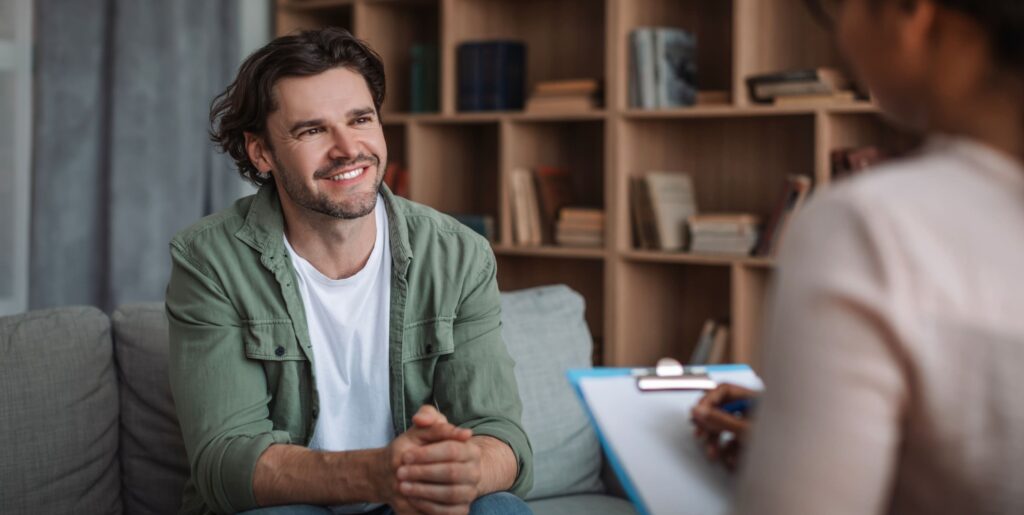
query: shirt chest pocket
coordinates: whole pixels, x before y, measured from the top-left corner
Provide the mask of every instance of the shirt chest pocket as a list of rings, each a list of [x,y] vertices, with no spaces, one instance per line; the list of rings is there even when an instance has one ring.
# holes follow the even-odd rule
[[[438,317],[438,318],[416,322],[405,327],[402,350],[402,359],[403,363],[437,357],[454,352],[453,323],[455,317]]]
[[[268,321],[266,322],[256,322],[247,324],[245,336],[245,353],[248,358],[266,361],[298,361],[307,359],[300,348],[290,321]]]

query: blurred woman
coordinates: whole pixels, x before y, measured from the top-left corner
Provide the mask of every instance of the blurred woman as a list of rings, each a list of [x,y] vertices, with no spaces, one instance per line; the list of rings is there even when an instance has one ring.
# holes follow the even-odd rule
[[[737,512],[768,514],[979,513],[1024,513],[1024,0],[832,0],[838,13],[837,34],[842,52],[889,118],[930,135],[922,152],[826,190],[798,215],[783,241],[762,350],[763,377],[767,386],[742,458]],[[746,439],[745,423],[715,408],[724,401],[752,395],[736,388],[724,388],[708,396],[693,412],[700,434],[709,438],[712,455],[728,454]],[[718,448],[717,434],[727,428],[739,435],[729,448]]]

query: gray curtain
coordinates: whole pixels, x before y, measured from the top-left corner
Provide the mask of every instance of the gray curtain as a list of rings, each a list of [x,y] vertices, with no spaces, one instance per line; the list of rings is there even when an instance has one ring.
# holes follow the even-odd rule
[[[30,287],[30,308],[77,304],[93,305],[109,310],[125,302],[162,300],[169,273],[168,242],[175,232],[236,199],[242,189],[227,157],[215,152],[207,136],[209,103],[232,79],[239,60],[237,7],[234,0],[36,0],[35,109]]]

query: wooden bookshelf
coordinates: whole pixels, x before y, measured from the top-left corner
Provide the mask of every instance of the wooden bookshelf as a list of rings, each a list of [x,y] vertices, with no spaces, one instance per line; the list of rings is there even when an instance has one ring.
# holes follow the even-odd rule
[[[763,300],[775,266],[772,258],[722,256],[641,250],[634,248],[628,190],[629,178],[651,170],[681,171],[693,176],[701,211],[747,211],[767,216],[774,207],[784,178],[795,173],[813,178],[816,189],[829,186],[831,149],[874,143],[902,149],[915,140],[889,126],[873,103],[859,102],[807,107],[779,107],[751,104],[743,80],[753,73],[842,64],[830,35],[813,23],[801,0],[278,0],[276,7],[277,34],[330,25],[347,27],[382,54],[388,77],[388,95],[383,116],[390,157],[409,167],[411,198],[447,212],[485,214],[495,216],[500,287],[505,290],[562,282],[582,293],[587,302],[587,321],[599,347],[594,355],[601,364],[621,366],[649,365],[664,355],[687,360],[705,318],[728,318],[732,326],[731,359],[756,365]],[[589,77],[604,80],[604,108],[585,113],[457,112],[455,58],[458,44],[481,39],[517,39],[527,44],[527,91],[538,81]],[[514,246],[506,184],[513,168],[560,164],[572,170],[575,194],[585,202],[606,209],[605,247]],[[634,28],[653,25],[682,27],[698,35],[698,74],[702,89],[729,92],[729,104],[658,110],[635,109],[628,106],[629,34]],[[409,113],[409,46],[425,42],[438,45],[440,62],[439,113]]]

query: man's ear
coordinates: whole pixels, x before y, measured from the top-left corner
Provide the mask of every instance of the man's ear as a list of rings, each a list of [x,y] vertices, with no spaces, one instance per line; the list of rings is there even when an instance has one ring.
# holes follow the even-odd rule
[[[270,150],[270,146],[265,142],[263,137],[251,132],[244,132],[246,150],[250,161],[261,174],[268,174],[273,168],[273,161]]]

